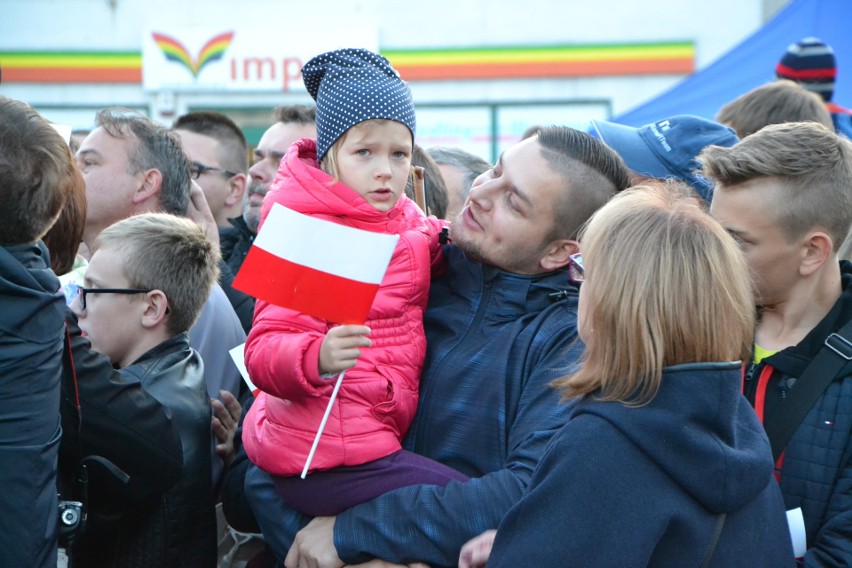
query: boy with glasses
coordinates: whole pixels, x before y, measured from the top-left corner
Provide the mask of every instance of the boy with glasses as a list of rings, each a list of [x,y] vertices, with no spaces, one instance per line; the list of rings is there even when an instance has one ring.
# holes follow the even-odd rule
[[[94,350],[106,356],[127,380],[141,383],[145,391],[169,409],[183,446],[183,470],[178,482],[158,497],[143,503],[129,502],[96,472],[90,480],[88,492],[89,524],[85,538],[76,549],[84,566],[172,566],[176,558],[185,566],[211,567],[215,565],[216,543],[213,490],[211,480],[210,426],[211,412],[200,356],[190,347],[187,332],[199,314],[218,275],[218,251],[199,226],[187,219],[165,214],[143,214],[120,221],[101,232],[95,241],[83,288],[79,286],[71,307]]]

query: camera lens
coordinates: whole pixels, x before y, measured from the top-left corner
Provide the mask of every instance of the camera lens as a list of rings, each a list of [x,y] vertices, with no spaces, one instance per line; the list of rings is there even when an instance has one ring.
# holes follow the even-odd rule
[[[79,515],[77,510],[73,509],[67,509],[62,512],[61,516],[61,520],[64,524],[68,526],[72,526],[76,524],[79,519]]]

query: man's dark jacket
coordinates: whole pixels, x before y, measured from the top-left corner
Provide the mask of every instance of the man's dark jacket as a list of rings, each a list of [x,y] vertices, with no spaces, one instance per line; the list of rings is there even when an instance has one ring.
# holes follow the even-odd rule
[[[255,302],[254,298],[236,289],[232,285],[234,279],[247,255],[256,235],[251,232],[242,217],[229,219],[232,227],[220,227],[219,232],[222,259],[220,263],[220,278],[219,282],[229,299],[246,333],[251,329]]]

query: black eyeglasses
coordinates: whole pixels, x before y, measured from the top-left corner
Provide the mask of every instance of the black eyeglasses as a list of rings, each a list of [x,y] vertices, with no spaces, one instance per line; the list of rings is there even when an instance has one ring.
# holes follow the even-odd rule
[[[580,253],[576,253],[569,256],[569,276],[572,281],[578,284],[584,282],[585,273],[582,254]]]
[[[225,169],[207,166],[198,162],[192,162],[190,169],[191,179],[197,180],[203,174],[207,172],[214,172],[224,174],[227,179],[238,174]]]
[[[86,310],[86,294],[100,294],[104,293],[111,294],[124,294],[128,295],[148,293],[153,290],[148,289],[126,288],[88,288],[74,284],[69,284],[67,287],[67,299],[69,306],[78,296],[80,301],[80,308]]]

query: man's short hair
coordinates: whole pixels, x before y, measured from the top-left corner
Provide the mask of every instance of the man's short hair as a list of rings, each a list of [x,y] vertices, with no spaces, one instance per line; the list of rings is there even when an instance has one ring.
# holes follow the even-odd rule
[[[0,96],[0,175],[0,245],[7,246],[35,242],[43,236],[54,222],[76,184],[81,183],[82,179],[66,142],[42,116],[26,103]]]
[[[464,173],[464,181],[463,179],[465,193],[463,197],[466,199],[468,193],[475,179],[480,175],[491,168],[491,164],[482,158],[476,155],[459,148],[453,147],[439,147],[428,148],[428,152],[436,164],[452,166]]]
[[[168,321],[169,330],[173,333],[186,332],[196,320],[218,276],[219,251],[207,238],[203,229],[191,220],[164,213],[146,213],[127,218],[112,225],[98,235],[93,252],[101,248],[108,248],[119,251],[123,261],[123,273],[127,279],[129,287],[162,291],[168,300],[170,313]]]
[[[232,172],[244,173],[248,172],[248,153],[246,139],[242,131],[233,120],[224,114],[213,111],[195,111],[180,116],[172,126],[172,130],[183,130],[209,137],[218,141],[221,147],[219,159],[223,168]]]
[[[551,232],[551,240],[560,239],[576,240],[581,228],[591,216],[614,195],[630,186],[628,171],[621,157],[599,140],[584,132],[564,126],[548,126],[541,128],[535,136],[542,148],[543,155],[551,166],[565,181],[565,190],[562,197],[555,205],[555,224]]]
[[[716,117],[717,121],[733,128],[741,139],[756,132],[767,125],[794,122],[815,121],[833,130],[832,118],[819,94],[806,90],[801,84],[787,80],[779,80],[755,88],[723,106]]]
[[[758,178],[776,178],[784,193],[777,203],[767,205],[767,209],[775,212],[779,228],[792,241],[815,227],[824,228],[832,238],[835,252],[849,233],[852,207],[852,143],[820,124],[810,122],[770,125],[729,148],[710,146],[699,157],[706,175],[717,183],[717,190],[736,190],[738,185]]]
[[[273,112],[276,121],[284,123],[311,124],[316,124],[316,107],[312,106],[297,104],[292,105],[284,105],[276,107]]]
[[[126,109],[109,108],[100,110],[96,117],[96,125],[102,127],[111,137],[124,138],[132,136],[135,140],[128,161],[132,169],[129,173],[134,174],[151,169],[160,170],[162,177],[162,183],[159,193],[160,204],[163,211],[180,216],[186,215],[188,207],[191,187],[190,162],[184,153],[178,136],[173,132],[153,122],[142,114]]]

